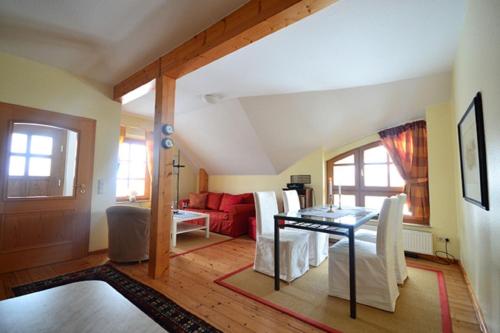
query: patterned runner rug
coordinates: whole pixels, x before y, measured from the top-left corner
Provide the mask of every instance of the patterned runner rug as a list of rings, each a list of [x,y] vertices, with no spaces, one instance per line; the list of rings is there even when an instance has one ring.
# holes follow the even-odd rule
[[[53,278],[11,288],[15,295],[20,296],[80,281],[94,280],[98,280],[106,282],[152,319],[169,332],[176,333],[191,332],[202,333],[221,332],[201,319],[181,307],[161,293],[135,280],[114,268],[113,266],[108,264],[88,269],[63,275]]]

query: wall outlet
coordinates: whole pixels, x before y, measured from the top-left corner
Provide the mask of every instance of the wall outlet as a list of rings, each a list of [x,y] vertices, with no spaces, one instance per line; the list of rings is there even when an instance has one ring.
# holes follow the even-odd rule
[[[438,242],[450,242],[450,239],[444,236],[438,236],[437,239]]]

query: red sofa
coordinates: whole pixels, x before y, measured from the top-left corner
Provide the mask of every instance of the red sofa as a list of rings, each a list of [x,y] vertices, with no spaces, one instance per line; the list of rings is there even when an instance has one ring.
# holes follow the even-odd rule
[[[208,192],[206,207],[202,208],[193,208],[189,206],[189,199],[182,199],[179,203],[179,208],[185,210],[210,214],[210,231],[234,237],[238,237],[248,233],[249,218],[255,216],[255,206],[252,192],[237,195],[233,195],[226,193],[222,193]],[[205,220],[202,219],[189,222],[203,225]]]

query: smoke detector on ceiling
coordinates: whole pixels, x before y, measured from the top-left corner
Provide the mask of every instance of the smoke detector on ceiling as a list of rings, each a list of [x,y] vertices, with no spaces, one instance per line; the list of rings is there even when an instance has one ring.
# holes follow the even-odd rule
[[[205,94],[207,95],[202,95],[201,98],[205,103],[210,104],[217,104],[222,101],[224,96],[220,94]]]

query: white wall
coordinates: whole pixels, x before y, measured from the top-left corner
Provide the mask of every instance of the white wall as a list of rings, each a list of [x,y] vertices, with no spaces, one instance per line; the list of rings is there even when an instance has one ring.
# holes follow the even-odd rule
[[[117,158],[117,151],[119,135],[120,105],[109,98],[111,90],[61,70],[35,62],[0,52],[0,100],[4,102],[89,118],[96,120],[96,134],[91,211],[91,220],[89,248],[91,251],[107,247],[107,229],[105,213],[105,209],[114,204]],[[105,185],[103,194],[97,194],[97,182],[101,178]]]
[[[490,332],[500,332],[500,163],[500,0],[469,0],[464,26],[454,67],[454,115],[451,126],[456,126],[476,93],[481,90],[483,101],[490,207],[490,212],[463,200],[461,188],[460,169],[458,159],[458,146],[456,129],[453,135],[455,158],[456,200],[458,220],[458,231],[461,243],[461,260],[470,279],[484,315]]]

